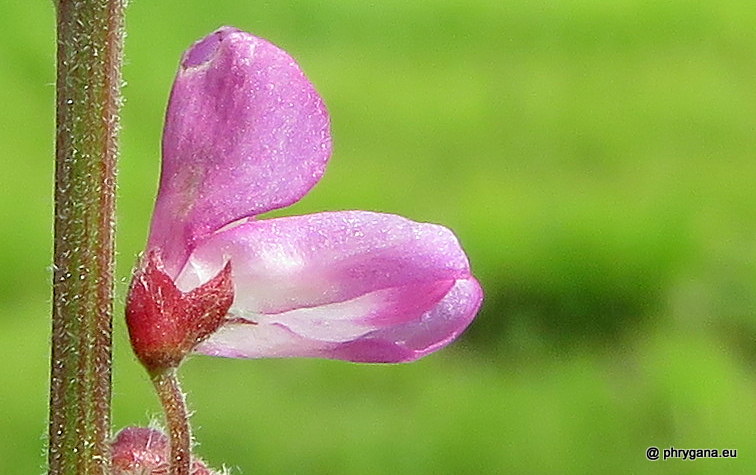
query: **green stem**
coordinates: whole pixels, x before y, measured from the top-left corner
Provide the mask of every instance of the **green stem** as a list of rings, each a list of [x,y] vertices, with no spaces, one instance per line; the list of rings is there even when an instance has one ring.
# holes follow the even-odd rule
[[[189,416],[184,395],[181,389],[176,367],[152,372],[151,377],[163,407],[169,431],[171,452],[170,475],[189,475],[191,460],[191,429],[189,423]]]
[[[124,8],[124,0],[57,0],[57,74],[56,97],[57,117],[55,191],[53,304],[50,413],[48,458],[50,475],[89,474],[109,474],[110,460],[108,441],[110,434],[111,364],[111,327],[112,323],[115,174],[119,120]]]

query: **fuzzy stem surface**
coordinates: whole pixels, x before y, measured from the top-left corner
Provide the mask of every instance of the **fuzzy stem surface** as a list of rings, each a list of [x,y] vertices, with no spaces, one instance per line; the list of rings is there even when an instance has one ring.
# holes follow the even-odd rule
[[[191,430],[189,422],[189,415],[186,404],[185,396],[181,388],[177,373],[177,368],[168,368],[151,373],[151,377],[162,405],[169,431],[170,445],[170,475],[190,475],[191,457]]]
[[[109,436],[110,432],[111,367],[114,254],[114,211],[119,122],[122,54],[125,0],[56,0],[57,21],[56,128],[52,335],[48,457],[49,475],[104,475],[110,472]]]

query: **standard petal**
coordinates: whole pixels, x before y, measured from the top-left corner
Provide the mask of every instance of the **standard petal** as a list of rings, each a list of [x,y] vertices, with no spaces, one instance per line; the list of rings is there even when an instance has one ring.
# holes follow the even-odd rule
[[[331,151],[329,116],[321,98],[295,62],[287,53],[265,40],[232,28],[224,27],[194,44],[184,55],[172,90],[167,112],[163,141],[163,159],[160,185],[149,238],[149,249],[160,248],[167,272],[175,275],[196,243],[204,237],[239,219],[289,205],[298,200],[321,178]]]
[[[231,262],[236,297],[231,309],[230,321],[198,348],[198,352],[228,356],[259,357],[311,356],[364,361],[407,361],[419,357],[456,337],[473,317],[482,297],[479,286],[471,276],[467,259],[453,233],[442,226],[415,222],[393,215],[356,211],[347,211],[247,222],[217,234],[198,246],[176,281],[181,289],[190,289],[204,282],[226,262]]]

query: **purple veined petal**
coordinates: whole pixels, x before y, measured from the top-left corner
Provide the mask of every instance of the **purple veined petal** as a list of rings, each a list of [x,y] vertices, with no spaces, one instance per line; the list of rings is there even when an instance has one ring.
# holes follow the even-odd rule
[[[227,324],[194,350],[198,353],[213,356],[240,358],[257,358],[306,357],[335,359],[369,363],[394,363],[414,361],[444,347],[458,337],[470,323],[478,311],[483,297],[482,290],[476,280],[472,277],[456,281],[446,295],[429,309],[413,319],[402,324],[380,328],[366,328],[351,339],[343,341],[333,341],[333,335],[329,334],[324,340],[311,335],[302,335],[283,323],[263,321],[253,323],[238,321]],[[279,321],[286,321],[286,314],[280,316]],[[296,314],[297,310],[287,313]]]
[[[182,290],[187,291],[207,281],[219,271],[226,262],[231,261],[235,291],[234,309],[243,312],[274,314],[305,307],[312,307],[349,300],[377,290],[438,281],[447,281],[470,277],[468,260],[457,239],[449,229],[436,224],[418,223],[396,215],[362,211],[341,211],[246,222],[216,234],[201,244],[192,254],[175,283]]]
[[[218,233],[201,244],[192,255],[177,280],[178,287],[187,290],[207,280],[226,260],[231,262],[235,292],[230,321],[197,348],[197,352],[222,356],[261,357],[307,356],[365,361],[410,361],[441,347],[459,334],[473,318],[482,298],[480,288],[470,273],[468,261],[453,233],[442,226],[415,222],[393,215],[359,211],[347,211],[247,222]]]
[[[440,349],[452,342],[465,330],[477,313],[483,298],[482,289],[476,279],[471,277],[463,280],[458,280],[446,295],[432,308],[419,317],[400,325],[379,329],[353,341],[342,344],[328,351],[328,358],[360,362],[406,362],[413,361]]]
[[[151,227],[148,248],[160,248],[168,274],[175,275],[199,240],[236,220],[289,205],[297,201],[315,185],[322,175],[331,152],[329,117],[323,101],[297,64],[287,53],[265,40],[229,27],[224,27],[197,42],[184,55],[170,96],[163,139],[163,160],[160,185]]]

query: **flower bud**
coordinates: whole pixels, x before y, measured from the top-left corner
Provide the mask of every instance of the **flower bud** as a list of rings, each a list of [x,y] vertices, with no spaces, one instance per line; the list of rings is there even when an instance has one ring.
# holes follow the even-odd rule
[[[113,475],[168,475],[170,470],[169,464],[170,454],[170,445],[167,436],[159,430],[140,427],[126,427],[118,433],[111,444],[112,470]],[[193,457],[190,475],[220,475],[220,473],[208,468],[202,460]]]

